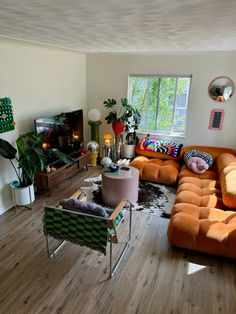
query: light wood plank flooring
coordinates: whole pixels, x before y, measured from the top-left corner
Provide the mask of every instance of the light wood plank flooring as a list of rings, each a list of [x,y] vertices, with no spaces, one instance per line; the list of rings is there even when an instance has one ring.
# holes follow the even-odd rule
[[[54,259],[48,259],[46,251],[46,244],[42,229],[43,203],[56,204],[60,199],[72,194],[82,184],[83,178],[97,175],[100,170],[99,166],[79,173],[72,178],[61,184],[54,190],[50,198],[44,193],[38,195],[32,211],[25,210],[16,215],[13,209],[0,216],[0,312],[5,314],[12,313],[102,313],[153,313],[160,314],[171,313],[230,314],[236,313],[236,268],[235,261],[174,248],[170,246],[166,235],[168,220],[139,212],[134,212],[132,243],[115,275],[111,280],[107,280],[108,267],[108,257],[84,247],[68,244],[63,249]],[[125,240],[126,220],[120,231]],[[115,251],[115,255],[122,247],[122,242]]]

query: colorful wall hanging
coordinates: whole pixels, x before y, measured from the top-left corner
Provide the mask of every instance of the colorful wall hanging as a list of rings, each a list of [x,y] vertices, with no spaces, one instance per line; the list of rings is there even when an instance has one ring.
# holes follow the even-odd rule
[[[2,133],[10,131],[15,129],[15,124],[13,116],[13,112],[12,108],[11,99],[7,97],[3,98],[0,98],[0,133]]]

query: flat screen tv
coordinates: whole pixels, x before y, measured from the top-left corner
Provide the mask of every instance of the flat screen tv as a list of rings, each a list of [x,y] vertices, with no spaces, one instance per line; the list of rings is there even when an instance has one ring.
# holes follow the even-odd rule
[[[61,113],[56,115],[40,118],[34,120],[36,133],[40,133],[43,132],[44,134],[43,149],[48,150],[46,149],[56,148],[63,152],[67,154],[72,154],[79,153],[80,149],[83,144],[83,109],[73,111]]]

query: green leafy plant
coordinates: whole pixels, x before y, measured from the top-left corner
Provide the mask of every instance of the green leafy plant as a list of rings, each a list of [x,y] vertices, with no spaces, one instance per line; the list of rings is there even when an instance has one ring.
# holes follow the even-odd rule
[[[112,109],[109,114],[105,118],[108,124],[117,122],[118,121],[123,122],[121,123],[128,122],[129,117],[132,117],[133,113],[133,109],[131,105],[128,104],[128,102],[127,98],[121,98],[121,103],[118,109],[119,110],[116,110],[117,106],[117,102],[116,100],[112,98],[113,99],[108,99],[103,103],[107,109]]]
[[[125,140],[126,138],[126,144],[131,145],[137,145],[139,140],[139,139],[136,132],[137,131],[141,121],[141,116],[140,112],[137,108],[135,109],[132,108],[132,118],[128,120],[128,121],[126,125],[126,130],[127,134]]]
[[[16,141],[16,145],[17,149],[8,142],[0,138],[0,155],[5,158],[9,160],[15,172],[21,187],[30,186],[33,182],[37,171],[43,171],[47,163],[48,158],[53,158],[61,161],[67,164],[71,164],[76,163],[74,159],[66,155],[55,149],[52,149],[45,152],[42,148],[43,140],[44,136],[43,133],[37,134],[34,132],[30,132],[19,136]],[[15,165],[14,161],[15,159],[18,165]]]
[[[116,108],[117,106],[117,102],[116,100],[112,98],[113,99],[107,99],[104,103],[106,108],[111,109],[112,109],[108,115],[105,119],[109,125],[111,123],[115,123],[118,121],[122,122],[120,123],[125,123],[125,130],[127,134],[126,137],[126,143],[129,144],[137,144],[138,140],[139,140],[137,136],[136,132],[138,129],[141,119],[141,115],[140,111],[136,108],[132,107],[128,102],[127,98],[121,98],[121,103],[119,108],[117,112]]]

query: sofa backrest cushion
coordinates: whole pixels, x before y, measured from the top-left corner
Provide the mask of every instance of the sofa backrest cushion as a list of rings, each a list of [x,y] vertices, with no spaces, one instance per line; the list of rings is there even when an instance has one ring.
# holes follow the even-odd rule
[[[198,150],[202,152],[205,152],[211,155],[212,156],[214,161],[215,161],[217,157],[221,154],[228,153],[236,156],[236,150],[231,149],[227,148],[220,147],[202,146],[194,145],[196,146],[184,146],[182,149],[181,154],[183,157],[185,153],[190,150]]]
[[[217,164],[218,172],[220,176],[220,182],[222,193],[222,198],[223,202],[227,207],[236,209],[236,156],[229,154],[221,154],[217,159]]]
[[[175,160],[182,160],[184,156],[185,153],[190,150],[197,150],[208,153],[212,156],[214,161],[215,161],[217,157],[221,154],[228,153],[236,156],[236,150],[231,149],[227,148],[219,147],[203,146],[195,145],[193,146],[184,146],[181,148],[180,155],[176,158],[172,156],[162,153],[158,152],[154,152],[141,149],[137,146],[136,147],[136,154],[139,155],[154,158],[164,159]]]
[[[227,153],[223,154],[222,154],[217,157],[216,165],[217,165],[218,174],[221,175],[222,172],[224,168],[226,168],[228,166],[236,166],[236,157],[234,155]]]

